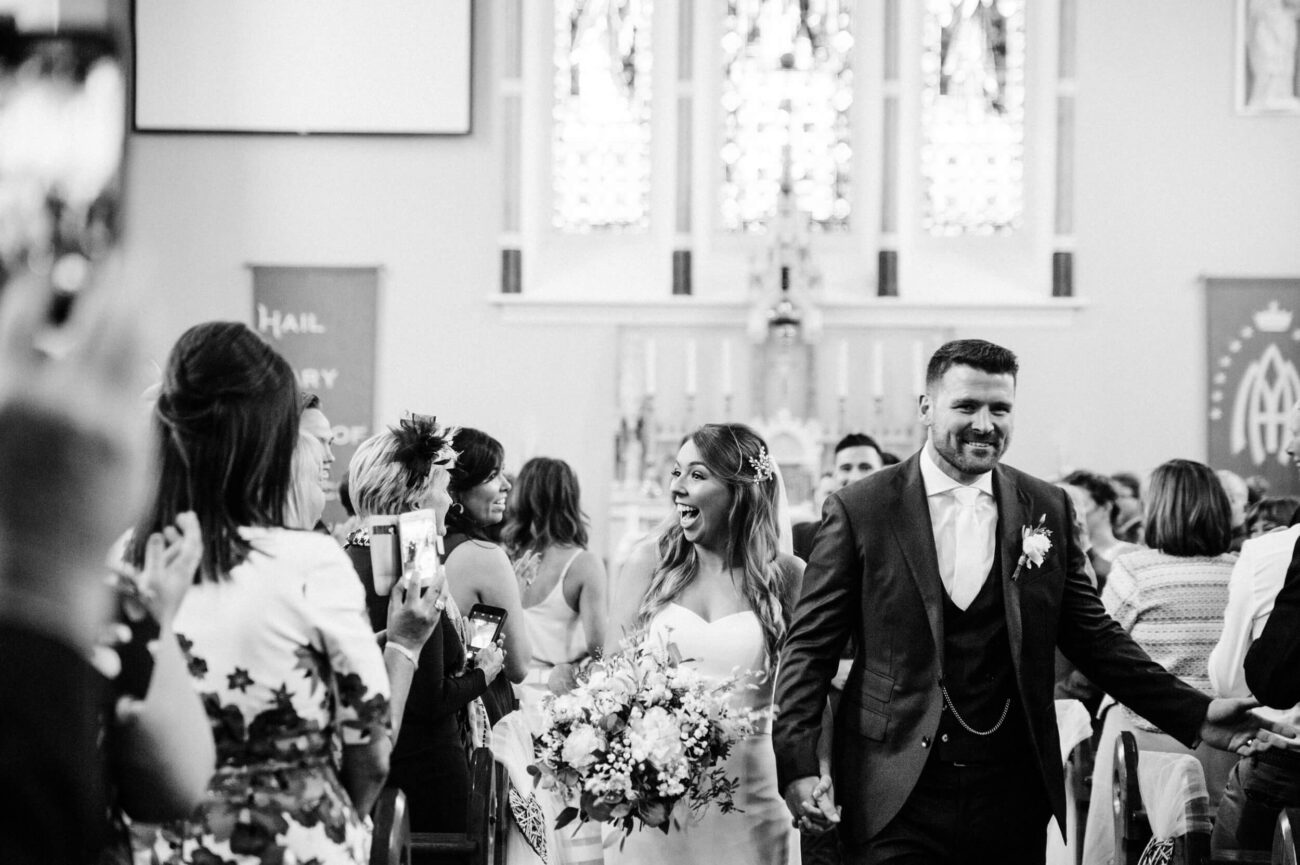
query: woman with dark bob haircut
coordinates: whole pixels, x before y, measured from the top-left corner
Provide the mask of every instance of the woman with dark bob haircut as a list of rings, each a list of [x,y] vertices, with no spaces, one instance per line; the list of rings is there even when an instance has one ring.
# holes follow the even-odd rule
[[[1176,458],[1156,467],[1150,478],[1146,497],[1145,538],[1151,548],[1117,556],[1101,598],[1110,614],[1156,662],[1192,686],[1213,697],[1207,662],[1222,633],[1230,577],[1237,555],[1231,552],[1231,507],[1220,481],[1208,465]],[[1212,807],[1216,806],[1237,755],[1203,746],[1192,752],[1123,706],[1112,706],[1106,717],[1097,753],[1084,847],[1083,863],[1107,862],[1115,849],[1110,807],[1113,746],[1121,731],[1132,731],[1140,749],[1195,754],[1203,763]]]
[[[364,821],[388,771],[389,687],[381,652],[367,623],[363,590],[344,552],[326,535],[284,528],[293,452],[298,436],[298,394],[290,364],[244,324],[216,322],[194,326],[181,336],[170,355],[154,414],[160,440],[159,471],[152,504],[127,554],[138,564],[144,560],[144,539],[172,524],[180,513],[193,510],[202,528],[203,550],[199,571],[176,613],[174,629],[188,659],[193,688],[201,694],[216,742],[218,768],[192,817],[157,834],[152,853],[162,862],[261,862],[292,858],[298,862],[367,863],[371,837]],[[334,763],[331,742],[342,740],[341,766]]]
[[[503,540],[518,575],[532,655],[527,685],[539,697],[549,689],[560,693],[574,687],[574,664],[603,650],[605,638],[607,573],[600,558],[587,550],[587,519],[581,508],[579,482],[570,465],[559,459],[538,457],[528,460],[520,471],[509,499]]]

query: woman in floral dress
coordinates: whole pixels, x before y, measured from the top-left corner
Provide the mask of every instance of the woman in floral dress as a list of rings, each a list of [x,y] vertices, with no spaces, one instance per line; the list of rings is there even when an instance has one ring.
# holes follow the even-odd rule
[[[163,826],[153,839],[153,853],[167,863],[366,863],[371,839],[365,818],[388,772],[389,691],[382,655],[366,620],[363,591],[343,551],[326,535],[284,528],[292,456],[298,434],[298,400],[292,370],[284,359],[242,323],[208,323],[187,330],[172,351],[154,416],[160,432],[160,468],[152,508],[134,536],[141,540],[171,525],[179,512],[194,510],[202,528],[204,547],[200,569],[175,618],[174,629],[188,660],[191,681],[202,697],[217,747],[218,767],[202,802],[187,820]],[[136,542],[127,555],[141,562],[144,548]]]

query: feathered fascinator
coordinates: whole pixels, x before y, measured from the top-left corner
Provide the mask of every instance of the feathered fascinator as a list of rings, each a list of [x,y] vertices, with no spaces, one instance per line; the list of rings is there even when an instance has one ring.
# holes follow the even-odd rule
[[[427,477],[434,466],[451,467],[458,455],[450,445],[458,428],[440,426],[435,417],[412,413],[409,417],[402,419],[397,427],[390,428],[396,442],[394,458],[406,470],[412,486],[418,485]]]

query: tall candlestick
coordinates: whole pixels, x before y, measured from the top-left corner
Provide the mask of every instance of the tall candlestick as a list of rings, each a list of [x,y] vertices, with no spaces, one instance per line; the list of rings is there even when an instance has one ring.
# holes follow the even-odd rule
[[[915,340],[912,345],[913,394],[914,398],[925,392],[926,369],[923,344],[920,340]]]
[[[872,378],[872,396],[877,399],[883,398],[884,392],[884,347],[880,341],[875,341],[873,345]]]
[[[724,340],[722,344],[721,367],[721,388],[724,396],[729,397],[733,394],[732,346],[730,340]]]
[[[645,391],[647,395],[653,395],[656,391],[656,348],[654,339],[645,340],[644,359],[645,368],[644,372],[645,384]]]
[[[838,349],[837,378],[837,395],[840,399],[844,399],[848,396],[849,378],[849,350],[847,340],[842,339],[839,344]]]
[[[697,391],[697,350],[696,341],[692,339],[688,341],[686,348],[686,362],[685,393],[691,396],[695,395]]]

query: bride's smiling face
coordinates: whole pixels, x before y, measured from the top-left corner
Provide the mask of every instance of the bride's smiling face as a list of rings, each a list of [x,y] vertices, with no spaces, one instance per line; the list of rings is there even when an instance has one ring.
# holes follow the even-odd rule
[[[673,468],[670,491],[685,538],[692,543],[711,547],[725,542],[728,526],[728,516],[732,502],[732,494],[726,485],[707,465],[695,444],[688,440],[680,450]]]

